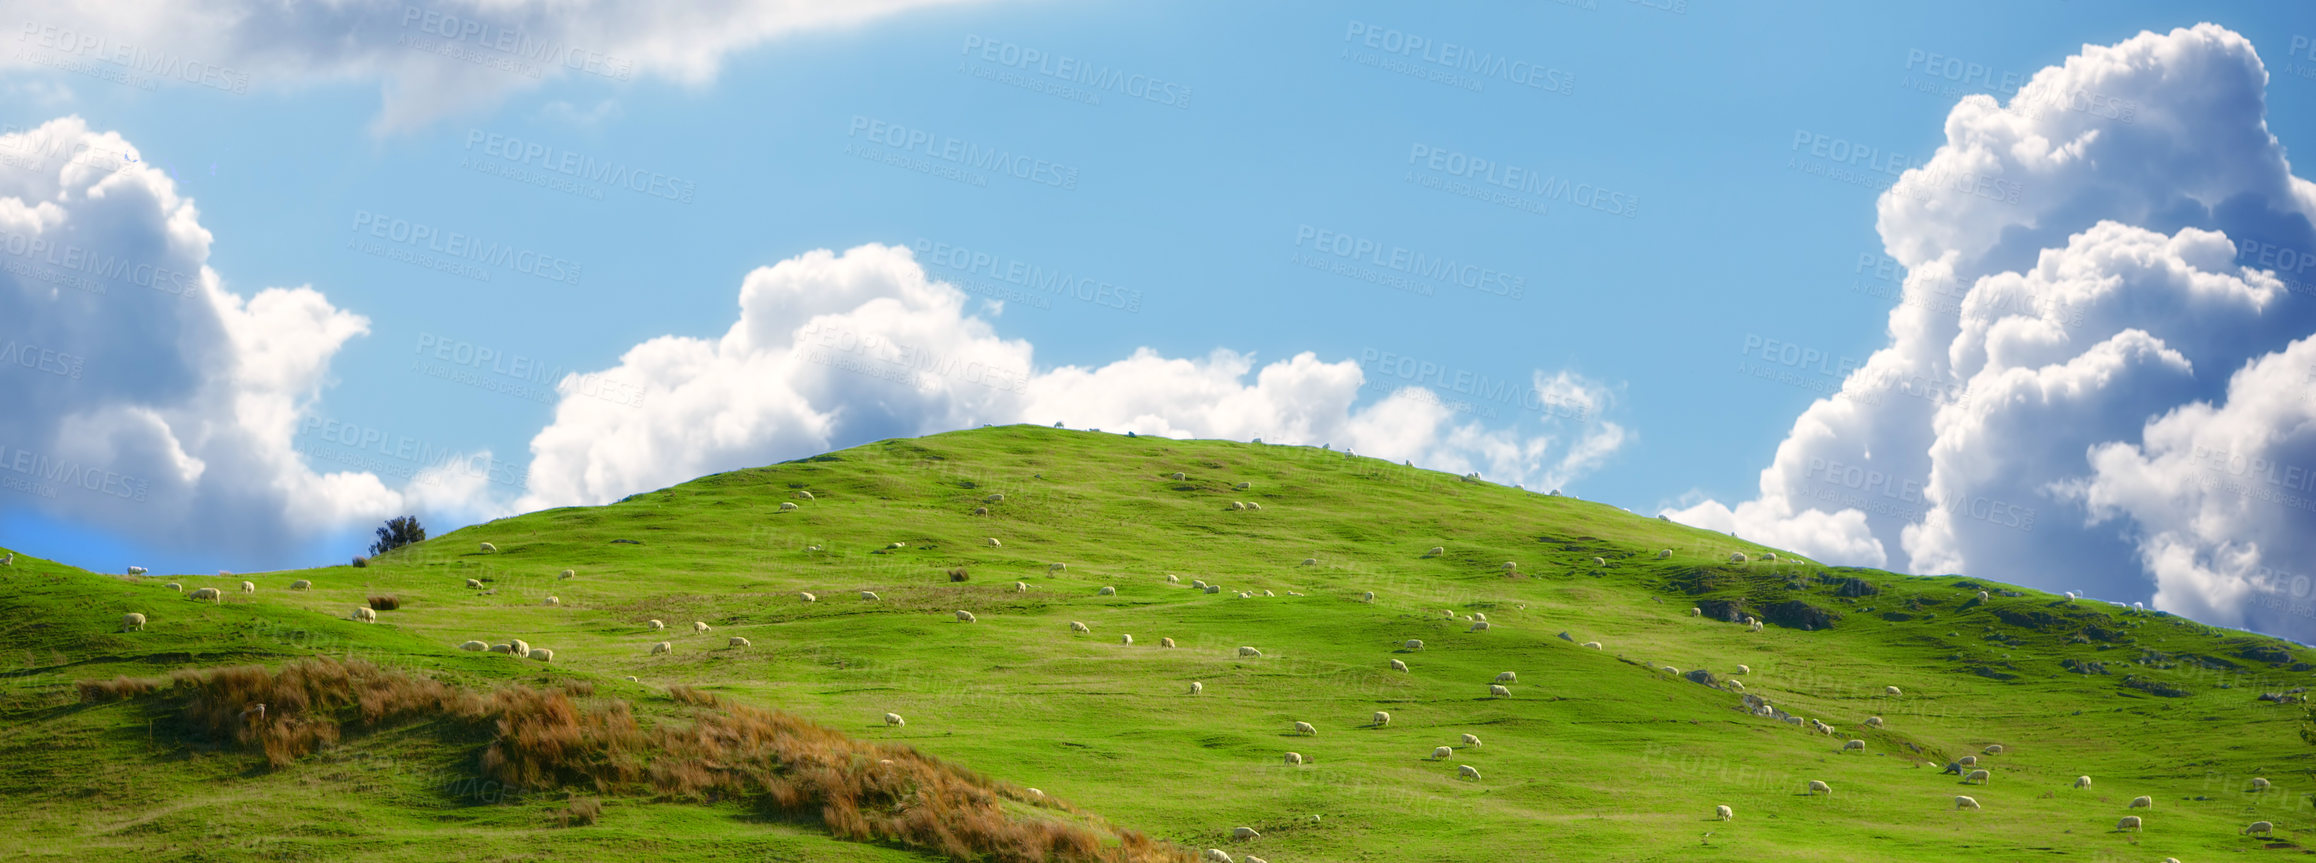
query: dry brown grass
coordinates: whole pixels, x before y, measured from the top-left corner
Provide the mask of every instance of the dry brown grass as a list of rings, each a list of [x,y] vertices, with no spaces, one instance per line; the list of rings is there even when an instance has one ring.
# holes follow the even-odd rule
[[[1188,850],[1117,828],[1051,798],[1030,798],[1024,791],[900,746],[866,742],[789,714],[725,703],[712,694],[680,686],[670,688],[671,698],[694,709],[689,721],[644,725],[621,698],[574,700],[592,689],[539,689],[515,684],[484,693],[364,663],[315,658],[288,663],[278,673],[252,666],[176,672],[165,678],[78,682],[82,699],[91,703],[149,697],[176,700],[191,731],[284,765],[338,740],[345,730],[370,730],[398,723],[439,721],[454,729],[492,729],[479,763],[488,777],[515,788],[587,790],[597,794],[653,795],[677,799],[741,799],[782,815],[816,817],[838,839],[901,843],[958,861],[990,860],[1019,863],[1190,863]],[[594,823],[601,800],[583,799],[554,816],[565,825]],[[1072,813],[1079,822],[1056,820],[1039,809]],[[268,706],[261,717],[249,708],[259,702]]]
[[[367,604],[375,611],[391,611],[399,609],[400,605],[398,597],[391,595],[377,595],[367,597]]]

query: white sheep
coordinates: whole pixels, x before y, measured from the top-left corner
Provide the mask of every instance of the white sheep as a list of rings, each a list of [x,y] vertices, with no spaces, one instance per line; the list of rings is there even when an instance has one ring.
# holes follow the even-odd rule
[[[1691,607],[1690,611],[1691,617],[1701,617],[1702,611],[1700,607]]]
[[[998,538],[990,537],[986,539],[986,545],[991,548],[1002,548],[1002,543]]]
[[[1081,622],[1073,621],[1069,623],[1069,630],[1074,633],[1090,633],[1090,627]]]
[[[127,574],[133,576],[146,574],[148,570],[141,566],[131,565],[126,568]]]
[[[797,498],[809,500],[814,499],[814,495],[809,490],[799,490],[797,493]]]
[[[1375,593],[1372,591],[1366,591],[1363,595],[1362,601],[1364,602],[1371,603],[1375,601]]]
[[[1226,853],[1218,849],[1207,849],[1203,858],[1210,863],[1233,863],[1232,858]]]
[[[182,592],[182,587],[179,583],[171,582],[164,585],[167,588],[177,592]]]
[[[1259,502],[1251,501],[1246,502],[1247,509],[1254,511],[1260,511],[1263,507]]]
[[[1669,675],[1677,676],[1680,675],[1680,671],[1676,668],[1668,665],[1669,666],[1663,666],[1659,669]]]
[[[1750,669],[1748,665],[1742,664],[1735,665],[1736,674],[1750,674]]]
[[[509,642],[512,654],[518,657],[527,657],[531,649],[530,645],[524,640],[517,638],[512,638]]]
[[[817,601],[817,596],[809,592],[800,591],[798,595],[803,602],[812,603]]]
[[[1302,560],[1300,565],[1307,566],[1313,566],[1318,564],[1318,560],[1315,558],[1306,558]]]
[[[1048,571],[1051,572],[1058,572],[1066,570],[1066,563],[1056,562],[1049,564]]]
[[[248,594],[252,594],[256,591],[256,587],[253,582],[244,580],[240,585],[242,593]]]
[[[494,553],[498,550],[495,545],[489,542],[482,542],[478,544],[480,552],[487,553]]]
[[[1972,782],[1983,784],[1990,779],[1990,771],[1983,769],[1978,769],[1972,771],[1964,777],[1963,783],[1968,784]]]
[[[728,640],[728,648],[743,648],[752,647],[752,643],[748,638],[741,636],[731,636]]]
[[[1660,560],[1667,559],[1672,555],[1672,551],[1669,549],[1661,549],[1654,558]]]
[[[1373,727],[1387,727],[1391,720],[1390,713],[1384,711],[1375,711],[1372,715],[1371,719]]]
[[[1504,671],[1495,676],[1494,681],[1500,683],[1517,683],[1517,676],[1516,672],[1510,671]]]
[[[1884,720],[1879,716],[1870,716],[1862,723],[1868,727],[1879,728],[1884,727]]]
[[[859,592],[859,598],[864,601],[879,601],[879,596],[875,592],[864,590]]]
[[[1597,650],[1603,650],[1602,643],[1595,641],[1590,642],[1586,642],[1579,646]]]
[[[664,622],[657,619],[652,619],[647,621],[647,628],[651,630],[661,630],[665,628]]]
[[[1164,648],[1172,648],[1176,646],[1174,640],[1170,637],[1161,637],[1160,647]]]
[[[1097,596],[1116,596],[1116,590],[1114,586],[1102,586],[1097,592]]]
[[[1213,584],[1208,584],[1203,590],[1204,593],[1209,595],[1218,594],[1221,589],[1219,585]]]
[[[1131,646],[1134,642],[1131,634],[1122,634],[1122,644],[1126,646]]]
[[[963,622],[974,622],[978,619],[971,612],[963,610],[956,610],[955,615],[956,619]]]
[[[576,574],[574,569],[564,569],[558,576],[559,579],[573,579]]]
[[[795,511],[800,508],[795,502],[781,502],[778,507],[778,511],[783,512]]]
[[[2087,789],[2092,787],[2092,782],[2091,777],[2086,775],[2082,776],[2078,776],[2073,787],[2077,789]]]
[[[1743,552],[1733,552],[1729,559],[1731,563],[1742,563],[1747,562],[1748,558]]]
[[[124,615],[122,619],[123,631],[142,631],[147,623],[147,617],[141,613],[130,612]]]
[[[1194,680],[1190,685],[1189,695],[1197,695],[1203,692],[1203,683]]]
[[[301,579],[292,582],[287,589],[294,590],[308,590],[312,587],[310,580]]]
[[[1426,551],[1426,556],[1439,556],[1444,554],[1445,550],[1443,546],[1435,546]]]
[[[1509,688],[1499,684],[1491,684],[1489,688],[1490,695],[1493,697],[1510,697],[1511,695]]]
[[[1593,560],[1596,567],[1604,567],[1608,564],[1604,557],[1595,556]]]
[[[1006,499],[1003,493],[994,493],[984,498],[986,503],[1001,503]]]
[[[1410,650],[1420,650],[1423,646],[1423,641],[1419,639],[1409,639],[1403,643],[1403,648]]]
[[[667,641],[661,641],[653,644],[650,649],[650,655],[670,654],[672,651],[672,643]]]
[[[1490,629],[1490,623],[1483,620],[1473,622],[1468,631],[1476,632],[1481,631],[1486,631]]]
[[[1989,755],[2001,754],[2004,750],[2003,744],[1991,744],[1984,749],[1983,753]]]
[[[707,632],[711,630],[711,626],[701,621],[695,621],[692,625],[695,634]]]
[[[1982,603],[1989,601],[1990,597],[1989,592],[1982,590],[1977,593],[1977,600]]]
[[[2139,831],[2142,825],[2140,817],[2135,815],[2122,816],[2115,829],[2118,831],[2128,830]]]
[[[1301,765],[1305,763],[1303,757],[1300,753],[1291,751],[1284,754],[1284,763],[1290,765]]]
[[[2273,823],[2265,820],[2253,822],[2241,831],[2239,831],[2240,835],[2262,834],[2272,837]]]
[[[1253,657],[1258,658],[1263,655],[1259,649],[1249,646],[1239,646],[1236,652],[1238,657]]]
[[[1301,721],[1294,721],[1293,726],[1295,733],[1311,736],[1316,736],[1316,730],[1314,726],[1309,723]]]
[[[374,623],[377,621],[377,615],[375,610],[367,606],[359,606],[354,609],[352,613],[352,619],[359,622]]]
[[[465,587],[472,589],[481,589],[484,585],[478,580],[473,578],[465,579]]]
[[[1465,733],[1461,735],[1461,743],[1466,746],[1479,747],[1482,745],[1480,739],[1473,734]]]
[[[489,645],[487,649],[489,652],[503,654],[510,653],[512,649],[509,644],[497,644]]]
[[[1178,481],[1186,480],[1186,474],[1182,472],[1175,472],[1170,475],[1170,479]]]
[[[1764,561],[1773,562],[1778,560],[1778,556],[1773,552],[1766,552],[1761,555],[1761,559]]]
[[[1481,781],[1482,778],[1480,773],[1475,767],[1468,765],[1459,765],[1458,774],[1458,779],[1468,778],[1474,781]]]
[[[1405,672],[1409,671],[1407,664],[1401,660],[1393,658],[1388,660],[1390,669],[1398,671]]]
[[[1866,750],[1866,743],[1862,740],[1853,739],[1845,742],[1842,747],[1841,751],[1845,752],[1854,750],[1861,751]]]
[[[1267,588],[1263,592],[1264,597],[1274,597],[1277,595]]]
[[[888,543],[884,548],[888,550],[902,549],[907,547],[907,543],[904,541],[894,541]]]
[[[2143,795],[2134,798],[2127,804],[2127,809],[2148,808],[2152,808],[2152,797]]]
[[[1193,579],[1191,586],[1195,589],[1199,590],[1203,590],[1209,585],[1201,579]]]
[[[1487,618],[1484,612],[1474,612],[1470,617],[1470,619],[1480,621],[1486,621]]]
[[[1175,584],[1180,584],[1180,579],[1175,574],[1168,574],[1164,577],[1168,583]]]
[[[1900,689],[1893,685],[1887,685],[1885,688],[1885,694],[1889,696],[1899,696],[1902,694]]]
[[[555,596],[549,596],[544,599],[542,604],[546,606],[559,606],[559,597]]]
[[[1955,763],[1965,767],[1975,767],[1977,763],[1977,756],[1964,756]]]
[[[1502,568],[1507,572],[1516,571],[1517,567],[1516,561],[1506,561],[1502,564]]]
[[[1954,798],[1955,807],[1958,811],[1964,809],[1976,811],[1981,809],[1980,805],[1973,797],[1958,795]]]
[[[900,727],[906,724],[904,718],[897,713],[887,712],[883,718],[885,725],[889,727]]]
[[[551,662],[555,652],[551,649],[541,647],[529,650],[526,655],[530,659],[545,662]]]
[[[1443,760],[1453,756],[1454,750],[1448,746],[1437,746],[1430,756],[1432,760]]]
[[[1240,501],[1232,501],[1229,508],[1234,511],[1244,511],[1246,507],[1245,503]]]
[[[2251,791],[2256,792],[2266,791],[2270,786],[2269,780],[2262,778],[2255,778],[2251,780]]]
[[[1831,791],[1830,786],[1825,782],[1818,780],[1810,780],[1805,789],[1805,793],[1813,795],[1822,792],[1830,797]]]
[[[1018,593],[1024,593],[1029,590],[1029,586],[1024,582],[1015,582],[1015,591]]]
[[[459,644],[458,649],[465,651],[483,651],[488,649],[489,645],[481,641],[470,640]]]
[[[1748,623],[1750,633],[1751,632],[1761,632],[1763,628],[1762,622],[1758,620],[1753,620]]]
[[[1251,487],[1251,483],[1242,481],[1234,485],[1234,490],[1249,490]]]

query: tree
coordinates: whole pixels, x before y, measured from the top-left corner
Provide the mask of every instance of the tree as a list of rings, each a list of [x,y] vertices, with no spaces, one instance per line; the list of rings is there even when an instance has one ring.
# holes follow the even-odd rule
[[[390,519],[381,527],[376,530],[378,539],[368,549],[373,557],[400,547],[425,540],[426,532],[415,516],[404,516],[398,518]]]

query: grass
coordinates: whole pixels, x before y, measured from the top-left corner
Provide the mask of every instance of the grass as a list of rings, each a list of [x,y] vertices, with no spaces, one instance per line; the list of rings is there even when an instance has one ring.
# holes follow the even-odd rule
[[[2311,824],[2316,751],[2297,736],[2302,708],[2255,698],[2310,683],[2316,655],[2278,640],[1961,577],[1910,577],[1801,562],[1790,553],[1568,497],[1547,496],[1312,448],[1120,436],[1015,425],[893,441],[698,480],[600,507],[554,509],[467,528],[349,566],[249,575],[259,592],[195,604],[159,584],[212,585],[207,576],[106,577],[18,555],[0,615],[0,797],[18,805],[0,856],[180,856],[216,846],[274,859],[697,859],[928,860],[957,854],[833,806],[780,807],[770,786],[621,773],[614,736],[527,762],[544,738],[463,712],[504,692],[564,693],[573,723],[626,716],[653,759],[750,775],[734,752],[697,743],[790,716],[832,752],[905,750],[1032,801],[994,794],[995,822],[1077,825],[1119,850],[1129,836],[1282,860],[1759,859],[2195,860],[2273,845],[2292,851]],[[444,687],[427,718],[369,722],[362,704],[339,705],[339,732],[254,747],[200,723],[237,720],[258,674],[277,682],[316,657]],[[1661,666],[1731,675],[1751,693],[1838,730],[1832,737],[1741,712],[1738,695],[1663,673]],[[556,651],[552,664],[456,650],[461,641],[516,638]],[[1995,743],[1989,784],[1965,786],[1936,766]],[[179,691],[205,676],[240,683],[199,710]],[[373,626],[347,620],[350,609],[383,594],[402,600]],[[2143,832],[2113,831],[2128,799],[2154,796]],[[2276,822],[2272,841],[2238,834],[2252,820]],[[1490,681],[1516,670],[1511,698],[1489,697]],[[1720,619],[1732,612],[1769,621],[1760,634]],[[148,614],[144,632],[118,632],[124,611]],[[1954,794],[1973,795],[1985,811],[1952,812]],[[1811,778],[1833,786],[1831,797],[1802,795]]]

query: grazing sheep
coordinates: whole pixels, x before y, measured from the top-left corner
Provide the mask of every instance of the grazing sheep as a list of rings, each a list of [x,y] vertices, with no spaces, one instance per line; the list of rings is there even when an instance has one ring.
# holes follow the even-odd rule
[[[999,548],[1003,546],[1001,542],[998,538],[990,537],[986,539],[986,546],[993,548]]]
[[[252,594],[256,591],[256,587],[252,581],[241,581],[241,592],[248,594]]]
[[[1490,630],[1490,624],[1486,621],[1482,620],[1473,622],[1469,630],[1474,632]]]
[[[1390,669],[1398,671],[1405,672],[1409,671],[1408,666],[1401,660],[1394,658],[1388,660]]]
[[[1301,561],[1300,565],[1307,566],[1313,566],[1318,564],[1317,558],[1306,558]]]
[[[1443,760],[1453,756],[1454,750],[1448,746],[1437,746],[1430,756],[1432,760]]]
[[[878,601],[879,597],[875,592],[863,590],[859,592],[859,598],[864,601]]]
[[[1514,561],[1505,561],[1501,567],[1507,572],[1516,571],[1517,567],[1517,563]]]
[[[1301,721],[1297,721],[1293,723],[1294,732],[1315,737],[1316,731],[1314,726],[1309,723]]]
[[[1178,576],[1171,574],[1167,574],[1165,577],[1168,583],[1177,584],[1181,582]]]
[[[1259,502],[1249,501],[1246,503],[1247,509],[1254,511],[1259,511],[1263,509]]]
[[[1246,509],[1245,502],[1233,501],[1229,508],[1234,511],[1242,511]]]
[[[1445,550],[1443,546],[1435,546],[1427,550],[1425,556],[1437,557],[1444,554]]]
[[[2092,781],[2090,777],[2086,775],[2080,776],[2076,779],[2073,787],[2077,789],[2087,789],[2092,787]]]
[[[1458,774],[1458,778],[1468,778],[1474,781],[1481,781],[1482,778],[1480,773],[1476,768],[1469,765],[1459,765]]]
[[[1477,747],[1482,745],[1480,739],[1469,733],[1461,734],[1461,743],[1468,746]]]
[[[1241,646],[1237,648],[1237,656],[1242,657],[1254,657],[1258,658],[1263,655],[1261,651],[1251,646]]]
[[[1717,820],[1726,821],[1733,820],[1733,810],[1728,805],[1717,805],[1715,808],[1715,815]]]
[[[126,569],[127,575],[143,575],[147,573],[147,569],[141,566],[131,565]]]
[[[1277,595],[1267,588],[1263,592],[1264,597],[1274,597]]]
[[[558,576],[559,579],[573,579],[576,574],[574,569],[565,569]]]
[[[1050,563],[1048,569],[1049,572],[1057,572],[1066,570],[1066,564],[1060,562]]]
[[[2118,831],[2129,830],[2137,831],[2141,829],[2141,817],[2134,815],[2122,816],[2115,829]]]
[[[1990,597],[1989,592],[1982,590],[1977,593],[1977,600],[1982,603],[1989,601]]]
[[[489,652],[504,654],[510,653],[512,649],[510,645],[504,643],[491,645],[487,648]]]
[[[2266,791],[2270,786],[2269,780],[2262,778],[2255,778],[2251,780],[2251,791],[2256,792]]]
[[[1662,549],[1656,554],[1655,558],[1659,560],[1668,559],[1672,553],[1670,549]]]
[[[1284,763],[1291,765],[1301,765],[1305,763],[1303,756],[1299,753],[1290,751],[1284,754]]]
[[[484,586],[479,580],[471,578],[465,580],[466,587],[473,589],[480,589]]]
[[[1233,863],[1232,858],[1224,852],[1218,849],[1207,849],[1203,858],[1210,863]]]
[[[1990,779],[1990,771],[1983,769],[1978,769],[1972,771],[1964,777],[1963,782],[1966,784],[1973,782],[1983,784]]]
[[[1017,593],[1029,591],[1029,586],[1024,582],[1015,582],[1015,589]]]
[[[701,621],[695,621],[692,625],[695,634],[708,632],[711,628],[709,625]]]
[[[647,622],[647,628],[651,630],[661,630],[665,628],[664,622],[657,619],[652,619]]]
[[[798,595],[803,602],[812,603],[817,601],[817,597],[813,594],[809,592],[802,592],[800,591]]]
[[[2240,835],[2260,834],[2272,837],[2273,823],[2268,821],[2255,821],[2241,831]]]
[[[1116,596],[1116,589],[1112,586],[1102,586],[1097,592],[1097,596]]]
[[[545,662],[551,662],[554,655],[554,650],[546,648],[533,648],[526,653],[526,657],[530,659]]]
[[[1679,676],[1680,672],[1677,668],[1670,666],[1663,666],[1659,669],[1669,675]]]
[[[905,726],[905,721],[903,717],[896,713],[888,712],[883,716],[884,724],[889,727],[898,727]]]
[[[747,638],[740,636],[731,636],[728,640],[728,648],[741,648],[752,647],[752,642]]]
[[[988,507],[984,506],[980,507],[976,507],[972,512],[972,515],[979,516],[986,516],[990,513]]]
[[[1868,727],[1879,728],[1883,727],[1884,722],[1881,716],[1869,716],[1863,724]]]
[[[375,623],[377,619],[376,611],[367,606],[361,606],[354,609],[352,615],[352,619],[356,621],[368,623]]]
[[[1194,579],[1192,582],[1192,588],[1199,590],[1203,590],[1209,585],[1201,579]]]
[[[1958,811],[1964,809],[1976,811],[1981,809],[1980,805],[1973,797],[1958,795],[1954,798],[1955,807]]]
[[[482,542],[478,544],[480,552],[487,553],[494,553],[498,550],[495,545],[489,542]]]
[[[1090,633],[1090,628],[1082,622],[1073,621],[1069,623],[1069,630],[1074,633]]]
[[[1842,747],[1841,751],[1845,752],[1853,750],[1862,751],[1866,749],[1865,741],[1853,739],[1845,742]]]
[[[1891,696],[1899,696],[1902,694],[1900,689],[1894,685],[1885,687],[1885,694]]]
[[[1510,697],[1511,695],[1509,688],[1499,684],[1491,684],[1489,688],[1490,695],[1493,697]]]
[[[1423,641],[1419,639],[1409,639],[1403,643],[1403,648],[1410,650],[1420,650],[1423,646]]]
[[[559,597],[553,596],[547,596],[542,604],[548,606],[559,606]]]
[[[1743,552],[1733,552],[1729,559],[1731,563],[1742,563],[1747,562],[1748,558]]]
[[[459,649],[466,651],[483,651],[488,649],[489,645],[483,642],[474,640],[470,640],[459,644]]]
[[[1690,611],[1692,617],[1701,617],[1702,612],[1700,607],[1692,607]]]
[[[1817,780],[1810,780],[1807,785],[1805,790],[1805,794],[1816,794],[1821,792],[1829,796],[1831,792],[1830,786],[1825,782]]]
[[[798,510],[799,506],[793,502],[781,502],[778,507],[778,511],[785,512]]]
[[[1170,479],[1178,481],[1186,480],[1186,474],[1182,472],[1176,472],[1171,474],[1170,475]]]
[[[517,657],[528,657],[531,648],[529,644],[525,641],[521,639],[510,639],[509,644],[511,649],[510,652]]]
[[[311,581],[302,579],[294,581],[289,585],[288,589],[293,590],[309,590],[311,587]]]
[[[885,548],[889,550],[907,548],[907,543],[903,541],[895,541],[889,542]]]
[[[132,612],[124,615],[122,621],[123,631],[142,631],[148,619],[144,614]]]
[[[1510,671],[1505,671],[1499,673],[1494,680],[1499,683],[1517,683],[1517,677],[1516,672]]]
[[[1484,612],[1474,612],[1470,619],[1481,621],[1486,621],[1487,618]]]
[[[971,612],[963,610],[959,610],[955,612],[956,619],[963,622],[975,622],[977,619]]]
[[[1131,646],[1134,642],[1131,634],[1122,634],[1122,645]]]
[[[1160,644],[1161,648],[1172,648],[1176,646],[1174,640],[1170,637],[1162,637]]]
[[[163,586],[173,591],[182,592],[181,584],[172,582],[173,583],[167,583]]]
[[[1737,674],[1749,674],[1750,670],[1749,666],[1743,664],[1739,664],[1735,666]]]
[[[1373,726],[1378,727],[1387,727],[1391,719],[1390,714],[1384,711],[1375,711],[1371,717]]]
[[[1586,642],[1579,646],[1598,650],[1603,649],[1602,644],[1596,641],[1589,642]]]
[[[2143,795],[2132,799],[2127,806],[2127,809],[2146,808],[2152,808],[2152,797]]]
[[[1189,694],[1194,695],[1200,694],[1203,690],[1202,682],[1194,681],[1190,685],[1190,689]]]
[[[672,642],[662,641],[653,644],[650,649],[650,655],[670,654],[672,651]]]
[[[994,493],[985,497],[985,503],[1000,503],[1005,500],[1005,496],[1001,493]]]
[[[1975,767],[1977,763],[1977,756],[1962,756],[1956,763],[1966,767]]]
[[[1778,556],[1773,552],[1764,552],[1761,557],[1762,560],[1772,562],[1778,560]]]
[[[1758,620],[1753,620],[1748,624],[1750,632],[1762,632],[1763,624]]]
[[[1375,593],[1372,591],[1366,591],[1363,595],[1362,601],[1364,602],[1371,603],[1375,601]]]

